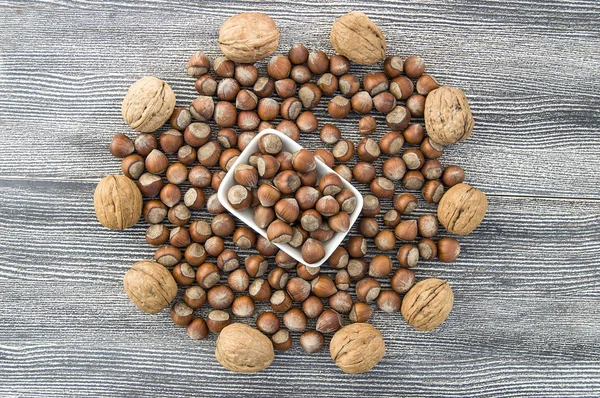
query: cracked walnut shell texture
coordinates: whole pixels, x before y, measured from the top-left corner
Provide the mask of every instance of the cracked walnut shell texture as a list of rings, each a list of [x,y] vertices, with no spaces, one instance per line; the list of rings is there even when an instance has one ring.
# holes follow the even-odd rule
[[[375,366],[383,357],[385,353],[385,345],[380,331],[371,325],[366,323],[354,323],[344,327],[335,333],[330,343],[330,354],[332,359],[343,372],[351,374],[367,372]]]
[[[169,118],[174,110],[176,99],[174,92],[167,83],[153,76],[144,76],[130,87],[122,103],[122,115],[125,122],[133,129],[142,132],[153,132],[160,128]]]
[[[97,217],[100,223],[109,229],[120,230],[131,227],[136,224],[141,215],[143,204],[142,195],[135,183],[127,177],[119,175],[110,175],[103,178],[98,184],[94,193],[94,206]]]
[[[234,372],[251,373],[257,372],[266,368],[274,361],[274,351],[272,342],[269,338],[259,331],[245,324],[239,323],[234,323],[225,327],[220,333],[217,340],[215,354],[217,360],[226,368]]]
[[[350,60],[359,64],[366,65],[370,65],[382,60],[385,56],[386,48],[386,41],[384,36],[380,29],[363,13],[359,12],[351,12],[338,18],[333,24],[330,36],[330,40],[337,53],[345,56]]]
[[[401,313],[409,325],[420,331],[429,331],[434,329],[441,325],[447,318],[453,306],[454,300],[454,296],[450,285],[445,281],[435,278],[429,278],[415,284],[403,298],[401,309]]]
[[[134,264],[127,272],[124,277],[124,289],[131,300],[140,310],[151,314],[155,314],[161,311],[168,306],[177,294],[177,284],[169,271],[163,265],[150,261],[141,261]]]
[[[443,145],[453,144],[466,139],[470,136],[474,126],[474,119],[471,112],[467,98],[463,91],[457,88],[447,86],[443,86],[429,93],[426,98],[424,110],[424,118],[426,130],[429,137],[434,141]]]
[[[438,205],[438,218],[447,231],[459,235],[467,235],[477,228],[483,219],[487,211],[488,203],[486,195],[481,191],[467,184],[461,183],[450,188],[442,197]]]

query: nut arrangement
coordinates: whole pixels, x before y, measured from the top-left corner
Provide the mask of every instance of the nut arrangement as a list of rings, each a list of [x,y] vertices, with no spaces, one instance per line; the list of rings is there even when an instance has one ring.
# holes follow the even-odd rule
[[[174,324],[185,328],[190,338],[200,340],[217,333],[216,358],[227,370],[255,373],[271,365],[275,351],[289,350],[296,340],[307,354],[322,350],[326,335],[334,334],[329,345],[332,360],[346,373],[367,372],[383,358],[386,346],[380,332],[368,323],[377,307],[382,313],[400,312],[410,326],[423,331],[435,329],[447,319],[455,300],[448,282],[433,278],[417,281],[412,269],[422,261],[453,262],[460,254],[460,241],[451,237],[437,238],[440,222],[448,233],[468,235],[481,223],[488,207],[484,193],[464,183],[465,173],[458,165],[443,166],[440,160],[445,146],[469,138],[475,124],[465,95],[458,89],[440,85],[431,75],[425,74],[425,63],[420,56],[386,56],[385,36],[365,14],[352,12],[334,21],[330,38],[337,55],[295,44],[287,53],[273,55],[263,67],[255,63],[272,55],[278,48],[279,30],[267,14],[245,13],[231,17],[222,25],[218,43],[224,55],[211,59],[200,51],[191,56],[185,68],[199,95],[188,107],[176,107],[175,94],[166,82],[147,75],[131,86],[122,104],[123,120],[140,133],[133,140],[124,134],[115,134],[109,152],[122,160],[122,175],[104,177],[94,192],[94,206],[99,222],[112,230],[133,227],[141,217],[147,223],[146,242],[157,247],[153,261],[138,261],[124,276],[124,290],[138,309],[153,314],[169,307]],[[247,163],[233,164],[258,133],[271,127],[296,141],[309,134],[320,136],[322,148],[286,152],[277,134],[263,134]],[[254,222],[266,232],[266,238],[229,215],[216,193],[228,172],[236,182],[227,192],[228,204],[237,211],[251,212]],[[356,209],[357,197],[343,185],[347,182],[368,189],[356,227],[350,228],[350,214]],[[345,137],[336,120],[357,115],[355,129],[363,137],[356,143]],[[337,234],[350,233],[320,267],[309,266],[325,258],[324,245]],[[383,60],[383,66],[361,78],[351,73],[352,63],[370,65]],[[411,216],[419,204],[418,195],[437,208],[437,213]],[[301,250],[302,263],[274,244],[284,244]],[[318,160],[335,171],[321,175],[315,169]],[[327,120],[319,120],[313,110],[326,108]],[[385,127],[377,124],[376,114],[385,116]],[[256,329],[238,321],[243,319],[255,323]],[[198,311],[211,308],[204,318]]]

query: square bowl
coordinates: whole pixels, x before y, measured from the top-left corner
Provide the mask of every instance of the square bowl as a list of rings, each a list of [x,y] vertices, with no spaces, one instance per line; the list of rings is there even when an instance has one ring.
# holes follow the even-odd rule
[[[233,172],[236,166],[240,164],[248,164],[250,156],[254,153],[259,152],[258,142],[261,137],[267,134],[274,134],[281,138],[283,146],[282,150],[292,153],[304,148],[296,142],[284,134],[274,129],[267,129],[262,131],[253,138],[231,167],[222,181],[218,191],[218,198],[220,202],[229,212],[258,233],[267,239],[267,233],[266,229],[261,228],[254,222],[252,209],[250,208],[241,211],[233,208],[229,203],[227,197],[227,193],[231,187],[238,184],[234,179]],[[331,239],[323,243],[325,250],[325,255],[322,260],[312,264],[308,264],[302,259],[301,248],[295,248],[286,243],[284,244],[273,243],[279,248],[299,262],[311,267],[317,267],[324,263],[341,243],[347,235],[359,216],[363,206],[363,198],[361,193],[352,185],[340,176],[344,188],[348,189],[356,196],[356,208],[350,215],[350,224],[347,232],[336,232]],[[319,178],[328,173],[335,173],[334,171],[318,159],[316,159],[316,169]]]

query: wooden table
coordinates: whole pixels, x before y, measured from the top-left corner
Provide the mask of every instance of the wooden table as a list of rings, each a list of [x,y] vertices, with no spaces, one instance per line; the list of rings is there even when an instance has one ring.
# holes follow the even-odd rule
[[[353,396],[600,396],[600,6],[597,1],[445,1],[286,2],[94,1],[57,0],[0,2],[0,303],[0,397],[61,396]],[[107,152],[112,135],[119,132],[135,136],[121,120],[120,103],[130,83],[150,73],[170,82],[182,107],[194,98],[193,81],[183,70],[190,53],[200,49],[213,58],[219,54],[217,39],[220,23],[237,12],[253,10],[268,11],[281,30],[280,53],[297,41],[333,53],[328,38],[333,18],[352,10],[365,10],[387,36],[388,54],[424,56],[428,71],[445,84],[460,87],[467,93],[477,122],[471,139],[445,149],[442,164],[458,164],[465,168],[468,182],[487,193],[490,208],[482,227],[463,239],[461,256],[455,263],[422,262],[416,270],[418,278],[437,277],[449,280],[455,292],[455,306],[445,325],[430,333],[419,333],[407,326],[401,315],[376,312],[371,322],[382,330],[388,348],[384,359],[369,374],[346,376],[331,362],[327,350],[308,356],[296,344],[291,351],[279,354],[269,370],[249,376],[227,372],[214,359],[215,336],[199,342],[190,340],[183,329],[174,327],[166,311],[156,316],[145,315],[132,306],[122,289],[122,276],[134,261],[152,258],[153,248],[144,242],[145,223],[119,233],[101,228],[93,213],[92,191],[101,176],[120,172],[119,161]],[[338,124],[348,138],[357,138],[354,117]],[[318,135],[306,134],[300,143],[313,149],[319,146]],[[386,132],[382,117],[375,138]],[[316,113],[326,121],[323,102]],[[422,205],[417,215],[432,210]]]

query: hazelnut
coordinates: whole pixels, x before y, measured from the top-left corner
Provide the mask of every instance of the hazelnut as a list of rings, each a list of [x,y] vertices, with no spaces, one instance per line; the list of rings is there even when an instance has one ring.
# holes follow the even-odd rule
[[[277,266],[283,269],[290,269],[295,267],[298,265],[298,261],[296,260],[284,251],[279,249],[275,257],[275,262]],[[287,282],[288,277],[283,274],[282,273],[282,278],[285,276],[285,282]],[[294,229],[297,227],[291,227]],[[280,282],[284,282],[281,279]],[[268,281],[271,283],[271,280]]]
[[[205,122],[209,121],[212,117],[214,112],[214,99],[210,96],[200,96],[193,100],[189,108],[192,117],[196,120],[201,122]]]
[[[332,74],[339,77],[348,73],[350,69],[350,62],[345,56],[336,54],[330,58],[330,62],[329,69]]]
[[[230,236],[233,232],[235,228],[235,222],[232,216],[226,213],[222,213],[217,215],[212,219],[211,226],[213,233],[219,237],[223,237]]]
[[[315,156],[307,149],[301,149],[293,154],[292,161],[292,165],[294,169],[298,172],[302,173],[306,173],[315,170],[316,166]]]
[[[267,234],[270,241],[274,243],[281,243],[279,244],[287,243],[291,240],[293,232],[292,227],[288,224],[280,220],[276,220],[271,223],[267,229]]]
[[[345,246],[346,249],[351,257],[356,258],[360,258],[367,254],[367,242],[365,238],[361,236],[354,236],[350,237]]]
[[[235,292],[244,292],[248,288],[249,284],[249,276],[247,272],[243,269],[236,269],[229,275],[227,281],[230,288]]]
[[[214,122],[219,126],[223,128],[228,128],[233,127],[236,123],[238,117],[238,113],[234,105],[227,101],[219,101],[215,106],[213,118]]]
[[[418,204],[418,200],[413,194],[407,193],[403,193],[396,196],[394,200],[394,208],[399,212],[406,215],[411,213],[416,208]]]
[[[250,64],[240,64],[235,67],[234,77],[240,85],[248,87],[253,86],[256,81],[258,77],[258,70],[254,65]]]
[[[352,281],[357,281],[362,279],[367,273],[368,266],[366,261],[361,258],[357,258],[359,259],[354,258],[354,259],[349,260],[347,268],[348,275]]]
[[[292,345],[292,339],[290,334],[288,330],[284,329],[281,329],[271,336],[271,340],[275,349],[279,351],[286,351],[290,349]]]
[[[418,94],[414,94],[405,100],[405,104],[406,108],[410,111],[412,117],[418,118],[423,117],[425,102],[425,96]]]
[[[222,329],[216,343],[215,358],[226,368],[235,372],[254,373],[266,368],[274,361],[274,356],[273,345],[268,337],[257,330],[247,325],[239,323],[234,323]]]
[[[424,238],[419,241],[418,246],[420,258],[426,260],[431,260],[437,256],[437,244],[432,240],[428,238]]]
[[[215,264],[209,263],[204,263],[197,269],[196,274],[196,280],[200,286],[205,289],[209,289],[216,285],[220,278],[219,271]]]
[[[408,190],[420,190],[423,186],[425,182],[425,178],[421,172],[414,170],[412,170],[407,172],[404,176],[402,180],[404,187]]]
[[[367,322],[371,316],[373,311],[372,307],[370,305],[363,302],[355,302],[352,307],[349,316],[350,321],[356,323],[360,323]]]
[[[366,278],[357,282],[356,287],[356,294],[357,298],[361,301],[368,302],[375,300],[378,296],[380,292],[381,288],[379,282],[372,278]]]
[[[417,221],[413,220],[406,220],[399,223],[395,229],[394,232],[397,238],[404,241],[410,241],[415,239],[417,235],[418,231]]]
[[[350,215],[345,212],[341,211],[334,215],[329,218],[328,223],[331,229],[336,232],[341,232],[343,233],[348,231],[350,226]]]
[[[212,256],[218,256],[224,249],[224,242],[222,238],[217,236],[213,236],[209,238],[205,242],[204,246],[207,253]]]
[[[250,207],[252,200],[252,196],[250,191],[245,187],[241,185],[234,185],[228,190],[227,194],[227,198],[229,203],[234,209],[239,210],[244,210]]]
[[[278,316],[272,312],[264,312],[257,317],[256,321],[256,325],[257,329],[266,334],[273,334],[279,330],[280,326],[280,321]]]
[[[217,261],[217,265],[219,269],[225,272],[229,272],[234,270],[239,267],[239,259],[237,254],[234,250],[227,249],[218,255]]]
[[[393,196],[395,191],[395,186],[391,181],[384,177],[377,177],[371,182],[370,187],[372,193],[376,196],[380,198],[388,198]]]
[[[339,313],[332,309],[325,309],[320,315],[317,320],[316,325],[316,330],[321,333],[332,333],[338,330],[342,327],[342,321],[341,317]]]
[[[180,188],[174,184],[167,184],[161,189],[160,194],[160,198],[164,204],[168,207],[172,207],[176,205],[180,201],[182,196]]]
[[[382,251],[386,251],[393,250],[396,244],[396,239],[395,235],[392,231],[388,230],[384,230],[380,232],[375,236],[374,242],[378,249]]]
[[[256,112],[250,111],[241,111],[238,115],[237,120],[237,124],[240,129],[244,131],[255,130],[257,129],[261,121],[260,117]]]
[[[414,285],[404,297],[401,308],[402,315],[406,319],[407,323],[418,330],[425,331],[433,330],[442,324],[448,316],[453,306],[454,298],[452,290],[447,282],[436,278],[428,278]]]
[[[297,65],[293,66],[290,72],[290,78],[296,82],[297,83],[302,84],[307,83],[310,81],[311,77],[311,72],[309,68],[307,66],[303,65]]]
[[[145,160],[145,167],[148,172],[155,174],[159,174],[165,171],[169,163],[168,159],[164,153],[154,148],[150,153]]]
[[[256,235],[253,230],[247,227],[240,227],[235,230],[233,237],[233,243],[237,246],[242,249],[249,249],[255,245],[256,239]]]
[[[283,120],[277,125],[276,129],[295,141],[298,141],[300,137],[300,131],[297,125],[293,121],[289,120]],[[288,152],[282,151],[277,157],[279,161],[279,156],[287,156]]]
[[[220,310],[225,309],[230,307],[235,297],[233,292],[228,286],[224,285],[218,285],[213,287],[208,290],[207,295],[207,300],[211,307],[215,309]]]
[[[239,84],[236,79],[230,78],[224,78],[218,83],[217,90],[217,97],[222,101],[233,101],[236,97],[241,88]]]
[[[309,282],[299,277],[295,277],[289,279],[286,285],[286,290],[294,302],[302,302],[307,299],[310,294],[311,290],[311,286]]]
[[[407,143],[414,145],[420,145],[423,141],[425,137],[425,130],[421,124],[411,124],[403,131],[403,135]]]
[[[284,312],[288,310],[292,307],[292,300],[288,293],[284,290],[278,290],[273,293],[270,299],[270,305],[273,310],[277,312]]]
[[[182,132],[191,122],[191,115],[188,109],[184,108],[176,108],[171,115],[169,120],[170,120],[171,127],[176,129]],[[211,79],[214,81],[209,75],[205,75],[207,79]],[[215,86],[216,89],[216,83]]]
[[[397,181],[401,180],[406,173],[406,164],[401,158],[397,157],[390,157],[383,163],[382,168],[382,172],[384,176],[389,180],[393,181]]]
[[[123,134],[116,134],[113,138],[109,150],[112,155],[119,158],[123,158],[133,153],[135,148],[133,143],[130,138]]]
[[[338,80],[336,76],[331,73],[326,73],[321,76],[317,82],[317,87],[321,90],[323,94],[328,95],[333,95],[338,87]]]
[[[277,246],[272,243],[266,238],[261,235],[260,234],[257,238],[256,248],[259,253],[265,256],[271,256],[276,254],[279,249]]]
[[[303,350],[307,353],[314,353],[320,351],[324,343],[324,339],[323,335],[319,332],[315,330],[308,330],[300,335],[300,344]]]
[[[337,312],[346,314],[350,312],[353,304],[352,296],[348,293],[344,291],[339,291],[333,295],[329,299],[329,305],[333,310]]]
[[[250,277],[259,277],[263,276],[266,271],[268,267],[268,263],[266,259],[261,255],[251,255],[245,259],[245,268]]]
[[[428,159],[425,163],[421,169],[421,172],[427,180],[432,180],[439,179],[442,175],[443,169],[441,164],[438,160],[434,159]]]
[[[391,288],[397,293],[401,294],[405,293],[414,285],[415,281],[415,275],[413,271],[409,269],[405,268],[399,268],[395,273],[392,278],[390,284]]]
[[[351,109],[351,105],[350,101],[346,98],[342,96],[337,95],[332,99],[328,103],[328,112],[331,117],[335,119],[340,119],[346,117],[349,113]]]
[[[248,296],[238,296],[233,302],[231,308],[232,312],[235,316],[243,318],[252,316],[255,311],[255,305],[253,300]]]
[[[359,223],[359,231],[363,237],[368,238],[372,238],[376,236],[379,232],[379,228],[377,220],[375,218],[367,217],[362,217]]]
[[[405,107],[401,105],[398,105],[386,115],[386,122],[388,127],[392,130],[401,130],[405,129],[408,125],[410,121],[410,114],[409,110]]]
[[[323,298],[329,297],[337,292],[334,282],[326,275],[319,275],[311,281],[311,289],[312,293],[318,297]]]
[[[380,213],[381,209],[380,201],[376,196],[372,195],[364,195],[363,200],[363,207],[361,211],[361,214],[366,217],[374,217]]]
[[[352,173],[355,180],[361,183],[369,183],[375,178],[376,172],[375,166],[367,162],[361,161],[356,164],[352,170]]]
[[[396,104],[396,99],[391,93],[387,92],[382,92],[378,94],[373,98],[373,104],[378,111],[384,114],[386,114],[396,107],[397,103]]]
[[[301,332],[305,330],[307,325],[307,319],[305,314],[298,308],[290,308],[283,316],[283,322],[287,329],[294,332]]]
[[[295,198],[297,202],[300,209],[303,210],[307,210],[313,208],[319,199],[320,195],[319,191],[313,187],[307,186],[301,186],[295,193]]]
[[[136,224],[142,213],[142,194],[134,182],[130,179],[124,176],[114,175],[110,175],[103,178],[96,187],[94,193],[94,208],[98,221],[105,227],[110,229],[119,230],[131,227]]]
[[[352,174],[352,170],[346,165],[338,165],[333,168],[333,170],[345,180],[351,183],[353,178]]]
[[[394,78],[399,76],[403,74],[403,62],[401,58],[397,56],[388,56],[384,62],[384,70],[386,74],[389,78]]]
[[[323,221],[318,229],[309,233],[311,238],[318,240],[322,242],[325,242],[331,239],[332,239],[335,234],[335,230],[334,232],[329,226],[327,221]]]
[[[363,86],[366,92],[372,97],[373,97],[380,93],[388,90],[389,86],[389,82],[387,78],[384,73],[378,72],[371,72],[366,74],[363,80]]]
[[[341,162],[345,162],[349,161],[352,157],[354,153],[354,143],[350,140],[340,140],[333,146],[332,153],[335,159]]]
[[[305,63],[308,59],[309,53],[307,48],[302,44],[294,44],[290,49],[288,55],[289,60],[292,64],[296,65]]]
[[[343,95],[347,97],[351,97],[359,91],[360,87],[360,83],[356,77],[352,75],[347,74],[342,76],[338,79],[338,86],[340,91]]]
[[[197,153],[196,149],[189,145],[184,145],[178,150],[177,154],[177,158],[179,162],[185,165],[189,165],[194,162],[197,158]]]
[[[215,95],[217,88],[217,81],[210,75],[206,74],[201,76],[196,80],[194,85],[196,90],[200,95],[205,96],[211,96]],[[191,115],[187,109],[186,111],[191,122]],[[179,130],[183,130],[185,127],[180,129],[176,127],[171,123],[173,127]],[[173,116],[172,114],[171,119],[172,121]]]
[[[258,175],[264,179],[269,179],[274,177],[280,169],[280,162],[273,156],[266,154],[257,157],[256,163],[256,167],[258,171]]]
[[[336,332],[330,343],[330,350],[331,358],[341,370],[345,373],[351,374],[364,373],[372,369],[383,357],[385,353],[385,345],[381,333],[371,325],[366,323],[355,323],[347,326]]]
[[[267,74],[271,77],[276,80],[284,79],[288,77],[291,69],[291,64],[290,60],[286,57],[282,55],[276,55],[271,58],[267,64],[266,69]]]
[[[147,230],[145,235],[146,241],[150,244],[155,246],[159,246],[163,244],[168,240],[169,236],[169,229],[165,225],[161,224],[152,224]]]
[[[286,194],[291,194],[295,192],[300,186],[301,182],[300,178],[297,173],[291,170],[285,170],[276,175],[273,180],[274,185],[278,188],[281,193]]]
[[[395,228],[401,221],[401,217],[400,213],[396,210],[392,209],[387,211],[384,215],[383,221],[386,226]]]
[[[291,79],[288,78],[284,79],[275,81],[274,86],[275,84],[275,90],[277,94],[280,98],[285,99],[293,96],[296,90],[296,82]]]
[[[316,159],[319,160],[326,165],[331,168],[332,168],[335,162],[335,159],[332,153],[326,149],[322,148],[317,148],[313,153]]]
[[[311,83],[306,83],[299,89],[298,93],[298,97],[301,102],[305,108],[309,110],[315,108],[319,104],[321,97],[322,93],[320,88],[315,85]]]
[[[194,77],[198,77],[205,74],[209,71],[210,67],[210,61],[206,55],[202,51],[197,51],[192,55],[188,61],[187,66],[187,72],[189,76]]]
[[[163,246],[156,250],[154,257],[155,261],[160,264],[167,267],[171,267],[175,265],[181,261],[182,257],[181,251],[177,248],[173,246]]]
[[[210,185],[215,191],[219,191],[220,185],[224,178],[226,174],[226,172],[222,170],[220,170],[215,172],[212,176],[210,180]]]
[[[177,284],[167,269],[157,263],[149,261],[142,261],[134,264],[127,272],[124,277],[124,289],[133,304],[141,310],[148,313],[153,314],[158,313],[168,306],[175,297],[177,293]]]
[[[214,166],[218,163],[221,154],[221,150],[219,144],[215,141],[210,141],[203,145],[197,150],[197,154],[198,162],[202,165],[206,167],[210,167]]]
[[[199,147],[203,145],[209,141],[212,135],[211,129],[209,125],[204,123],[198,122],[194,122],[189,125],[184,131],[184,139],[186,143],[193,147]]]
[[[309,238],[303,243],[301,250],[303,260],[310,264],[315,263],[321,260],[325,255],[325,249],[322,243],[315,239]]]
[[[379,145],[375,141],[367,137],[363,137],[359,142],[357,149],[357,154],[360,159],[367,162],[373,162],[379,158],[380,154],[380,150]]]
[[[225,208],[219,201],[217,194],[216,193],[209,196],[209,197],[206,201],[206,207],[208,212],[212,214],[220,214],[226,212]]]
[[[154,149],[158,149],[158,142],[154,134],[139,134],[134,141],[134,148],[138,155],[142,156],[146,156]]]
[[[438,218],[448,232],[460,235],[467,235],[477,228],[483,219],[487,210],[487,199],[484,193],[464,183],[460,183],[450,188],[443,196],[438,205]]]
[[[382,290],[376,300],[376,305],[377,303],[378,308],[385,312],[391,313],[392,312],[398,312],[401,307],[401,303],[402,299],[397,293],[392,290]]]
[[[186,260],[190,265],[194,266],[198,266],[202,264],[206,261],[207,255],[206,251],[202,245],[197,242],[192,243],[185,249],[184,256]]]
[[[292,120],[296,120],[296,119],[300,114],[302,110],[302,103],[299,99],[292,97],[285,99],[281,105],[280,109],[281,115],[284,119]]]
[[[248,289],[249,295],[255,302],[261,302],[268,301],[271,295],[271,289],[269,284],[263,279],[255,279],[250,285]]]
[[[405,76],[399,76],[390,81],[389,91],[394,95],[397,100],[405,100],[411,96],[414,91],[414,87],[412,81]]]
[[[170,315],[172,320],[175,325],[180,326],[186,326],[192,321],[193,317],[193,309],[189,307],[186,303],[182,302],[178,302],[171,308]]]
[[[318,121],[316,117],[313,113],[309,111],[304,111],[306,112],[301,113],[296,120],[296,124],[300,131],[305,133],[309,133],[318,130]]]
[[[337,271],[334,281],[337,289],[339,290],[343,290],[344,291],[349,289],[351,280],[348,271],[344,269]]]
[[[384,277],[390,274],[392,269],[392,263],[391,259],[387,256],[383,255],[374,256],[369,265],[369,274],[371,277],[378,278]]]
[[[166,172],[166,177],[169,182],[178,185],[184,183],[187,179],[188,175],[188,171],[187,167],[183,164],[178,162],[175,162],[168,166]]]
[[[340,206],[341,211],[344,211],[348,213],[353,213],[356,207],[356,198],[353,193],[353,192],[348,189],[343,189],[335,197],[338,202]]]
[[[161,201],[157,200],[150,200],[144,204],[143,211],[143,215],[145,220],[150,224],[156,224],[161,223],[164,218],[166,217],[167,213],[167,209],[165,205]]]
[[[302,309],[308,319],[317,319],[324,309],[324,305],[322,301],[319,297],[311,295],[307,299],[302,302]]]
[[[262,98],[258,103],[257,113],[259,118],[264,121],[269,121],[274,119],[279,116],[280,110],[280,106],[278,102],[274,99],[270,98]]]
[[[220,310],[215,309],[210,312],[207,317],[206,322],[208,328],[212,333],[219,334],[227,326],[231,324],[231,316],[227,312]]]
[[[415,245],[409,244],[404,244],[399,250],[397,255],[397,259],[400,265],[403,267],[411,268],[417,265],[419,257],[419,253],[418,249]]]
[[[234,172],[234,178],[237,183],[245,187],[255,187],[257,186],[259,174],[255,167],[245,164],[240,164],[235,167]]]
[[[225,78],[226,77],[233,77],[234,73],[235,63],[223,56],[220,56],[214,59],[213,68],[217,76]]]
[[[389,155],[396,155],[400,153],[404,144],[404,137],[398,132],[392,131],[385,134],[380,141],[379,145],[382,152]]]
[[[431,180],[426,182],[422,189],[422,193],[425,200],[430,203],[438,203],[443,195],[444,193],[444,188],[442,182],[435,180]]]
[[[301,224],[303,229],[309,232],[315,231],[321,226],[322,220],[321,216],[316,210],[312,209],[308,209],[303,212],[300,219]]]
[[[427,136],[422,142],[420,147],[421,151],[427,159],[436,159],[442,156],[443,150],[443,146],[431,140]]]
[[[276,216],[281,220],[287,223],[291,223],[297,220],[300,214],[300,210],[297,201],[293,198],[285,198],[280,200],[275,204],[274,208]]]
[[[254,84],[253,88],[253,92],[254,92],[256,96],[261,98],[270,97],[274,93],[275,89],[275,84],[273,80],[265,76],[263,76],[258,78]]]
[[[205,303],[206,299],[206,294],[204,290],[199,286],[195,285],[187,288],[186,289],[183,294],[183,299],[188,306],[193,309],[197,309],[201,307]]]
[[[365,91],[361,91],[353,95],[351,101],[351,105],[353,110],[359,113],[363,114],[367,114],[371,111],[373,106],[373,102],[372,98],[369,93]]]
[[[321,127],[320,135],[321,141],[327,144],[335,144],[341,137],[341,132],[335,125],[331,124],[326,124]],[[344,97],[339,97],[342,98]]]
[[[452,238],[444,237],[439,240],[437,244],[437,256],[440,261],[448,263],[454,261],[459,256],[460,252],[460,244],[456,239]]]
[[[336,214],[340,211],[340,206],[336,199],[332,196],[328,195],[320,198],[315,205],[315,209],[322,215],[326,217],[330,217]]]
[[[323,74],[328,70],[329,66],[329,59],[327,55],[322,51],[314,51],[309,54],[307,62],[309,69],[315,74],[319,75]]]
[[[464,171],[461,167],[454,165],[450,165],[445,168],[442,173],[442,180],[444,184],[448,187],[452,187],[463,182],[464,182],[465,175]]]
[[[417,149],[411,149],[413,148],[404,150],[402,155],[402,159],[409,170],[418,170],[421,168],[425,161],[424,157],[421,151]]]

